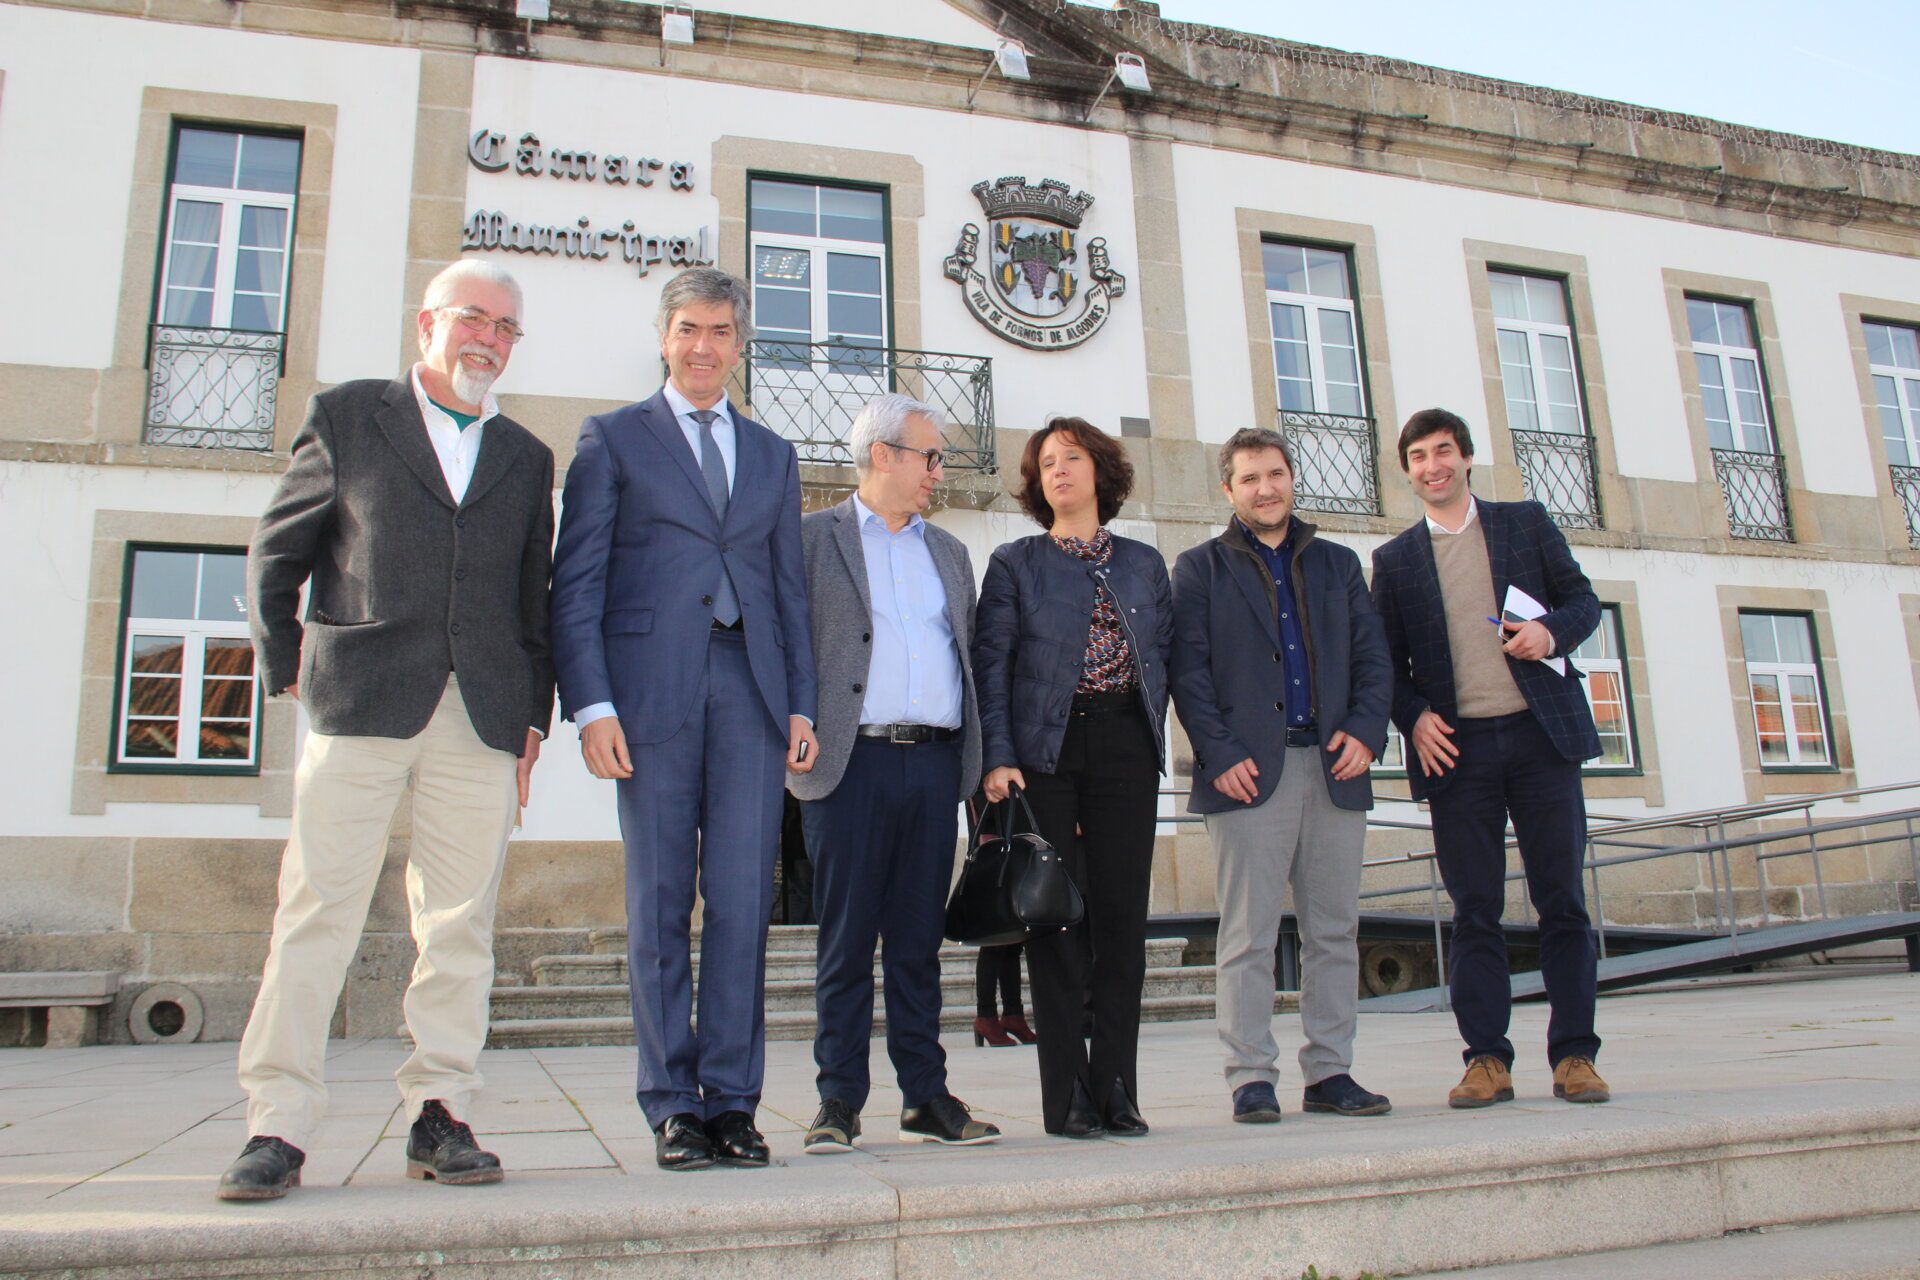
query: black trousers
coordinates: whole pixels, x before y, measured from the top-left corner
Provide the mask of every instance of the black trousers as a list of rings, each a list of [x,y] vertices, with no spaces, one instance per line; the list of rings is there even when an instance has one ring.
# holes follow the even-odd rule
[[[1510,980],[1502,918],[1506,899],[1504,827],[1510,814],[1529,893],[1539,921],[1541,972],[1551,1008],[1547,1052],[1552,1065],[1569,1056],[1596,1057],[1601,1042],[1595,1032],[1596,954],[1581,877],[1587,831],[1579,765],[1562,757],[1530,711],[1506,717],[1456,720],[1454,741],[1460,752],[1451,782],[1430,800],[1436,859],[1455,911],[1449,964],[1450,993],[1467,1060],[1489,1054],[1511,1066],[1515,1053],[1507,1034],[1510,1018]]]
[[[1001,1013],[1011,1016],[1023,1016],[1020,959],[1022,943],[1002,946],[986,946],[979,949],[976,973],[976,994],[977,1016],[995,1019]]]
[[[1028,941],[1027,950],[1037,1035],[1044,1127],[1052,1134],[1062,1129],[1076,1081],[1084,1086],[1095,1106],[1104,1109],[1116,1079],[1137,1103],[1136,1062],[1145,956],[1144,944],[1156,821],[1159,759],[1150,727],[1136,695],[1077,695],[1055,773],[1022,769],[1040,834],[1057,849],[1086,906],[1079,926]],[[1083,1015],[1092,1010],[1091,1044],[1083,1034]]]
[[[814,900],[819,919],[816,1003],[818,1022],[814,1049],[820,1099],[839,1098],[858,1112],[868,1099],[874,992],[872,958],[880,943],[887,1048],[906,1107],[916,1107],[947,1091],[945,1055],[938,1038],[942,999],[939,954],[957,833],[960,775],[959,747],[954,741],[906,745],[862,737],[856,740],[844,777],[828,797],[802,804],[802,820],[814,869]]]

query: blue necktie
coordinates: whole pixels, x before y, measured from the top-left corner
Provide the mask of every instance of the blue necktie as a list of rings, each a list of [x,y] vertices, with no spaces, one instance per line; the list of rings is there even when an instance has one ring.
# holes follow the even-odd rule
[[[713,424],[719,415],[714,410],[692,410],[689,415],[700,427],[700,463],[710,500],[723,526],[730,501],[725,465],[713,433]],[[713,618],[724,625],[732,627],[741,617],[737,596],[729,574],[723,566],[719,584],[714,593]]]

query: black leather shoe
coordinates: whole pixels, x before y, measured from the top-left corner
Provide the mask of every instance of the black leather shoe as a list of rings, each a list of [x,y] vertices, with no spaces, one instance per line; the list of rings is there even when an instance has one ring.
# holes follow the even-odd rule
[[[1108,1133],[1123,1137],[1146,1136],[1149,1132],[1149,1126],[1131,1099],[1122,1080],[1116,1077],[1109,1092],[1106,1109],[1105,1124]]]
[[[434,1180],[449,1185],[474,1185],[500,1182],[505,1177],[500,1160],[495,1154],[479,1149],[470,1126],[454,1119],[440,1099],[427,1100],[410,1131],[406,1146],[407,1166],[406,1173],[409,1178]]]
[[[1303,1095],[1303,1108],[1306,1112],[1335,1114],[1349,1116],[1371,1116],[1387,1114],[1391,1109],[1391,1102],[1385,1096],[1367,1091],[1355,1082],[1350,1075],[1340,1074],[1307,1086]]]
[[[1076,1080],[1073,1089],[1068,1110],[1059,1132],[1059,1136],[1081,1139],[1103,1136],[1106,1132],[1105,1126],[1082,1081]]]
[[[903,1109],[900,1120],[899,1139],[904,1142],[932,1142],[947,1145],[981,1145],[997,1142],[1002,1135],[995,1125],[971,1119],[968,1107],[950,1094],[943,1093],[932,1098],[922,1105]]]
[[[764,1138],[754,1126],[752,1114],[742,1111],[726,1111],[708,1121],[706,1127],[707,1135],[720,1162],[731,1166],[761,1168],[769,1165],[770,1153]]]
[[[702,1121],[691,1113],[681,1113],[668,1117],[655,1129],[656,1163],[663,1170],[682,1171],[711,1167],[717,1160],[716,1152]]]
[[[264,1200],[282,1198],[289,1189],[300,1185],[300,1169],[306,1159],[303,1151],[275,1136],[257,1136],[249,1139],[241,1154],[220,1177],[216,1195],[219,1199],[233,1201]]]
[[[846,1102],[837,1098],[828,1098],[823,1100],[816,1116],[805,1135],[803,1149],[806,1154],[834,1154],[852,1151],[859,1140],[861,1129],[859,1114]]]
[[[1259,1124],[1278,1123],[1282,1118],[1282,1112],[1272,1085],[1263,1081],[1255,1081],[1241,1086],[1235,1090],[1232,1099],[1233,1120],[1237,1123]]]

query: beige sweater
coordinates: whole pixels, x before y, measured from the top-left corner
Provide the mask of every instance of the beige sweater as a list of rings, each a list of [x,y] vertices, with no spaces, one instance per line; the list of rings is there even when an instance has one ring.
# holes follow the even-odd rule
[[[1486,619],[1499,616],[1482,523],[1476,518],[1456,534],[1433,534],[1431,540],[1445,611],[1459,717],[1482,718],[1514,714],[1527,709],[1527,704],[1510,671],[1495,626]]]

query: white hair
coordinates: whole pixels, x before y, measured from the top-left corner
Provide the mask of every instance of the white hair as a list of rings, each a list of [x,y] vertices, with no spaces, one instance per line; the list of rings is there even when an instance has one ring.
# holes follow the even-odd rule
[[[492,263],[477,259],[468,258],[455,261],[443,269],[428,283],[423,295],[422,309],[432,311],[449,305],[459,283],[470,280],[482,281],[504,289],[512,296],[514,319],[519,320],[524,308],[523,294],[520,285],[508,271]]]
[[[944,431],[947,420],[938,408],[901,393],[889,393],[876,398],[862,408],[849,428],[848,443],[858,474],[866,475],[872,466],[872,447],[877,444],[901,445],[909,418],[924,416],[939,430]]]

